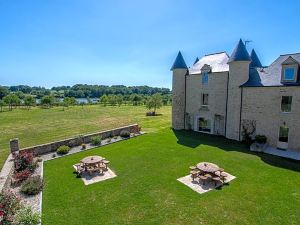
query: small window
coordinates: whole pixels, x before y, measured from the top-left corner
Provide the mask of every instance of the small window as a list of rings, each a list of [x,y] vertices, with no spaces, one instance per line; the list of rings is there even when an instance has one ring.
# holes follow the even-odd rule
[[[279,135],[279,141],[282,142],[286,142],[287,144],[288,140],[289,128],[285,126],[281,126],[280,128]]]
[[[203,118],[199,118],[198,123],[198,130],[204,132],[211,132],[211,121],[208,119]]]
[[[282,96],[281,107],[282,112],[291,112],[292,96]]]
[[[202,76],[202,83],[203,85],[207,85],[208,83],[208,73],[206,72],[204,72]]]
[[[287,67],[285,68],[284,69],[284,79],[282,80],[287,81],[294,81],[295,79],[295,68],[293,67]]]
[[[208,106],[208,96],[210,95],[206,94],[202,94],[202,103],[201,101],[202,105],[203,106]]]

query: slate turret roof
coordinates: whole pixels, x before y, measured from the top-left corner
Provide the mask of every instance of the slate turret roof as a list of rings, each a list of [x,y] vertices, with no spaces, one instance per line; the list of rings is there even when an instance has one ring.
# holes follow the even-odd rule
[[[247,50],[241,38],[239,41],[239,42],[233,51],[230,57],[228,62],[239,61],[251,61],[251,59]]]
[[[282,64],[284,62],[290,57],[291,57],[300,64],[300,53],[294,53],[296,54],[292,54],[280,55],[270,66],[261,68],[250,68],[249,75],[249,79],[246,83],[241,86],[246,87],[260,87],[281,86],[300,86],[300,82],[299,77],[300,71],[297,71],[298,77],[298,78],[297,82],[293,83],[285,83],[281,82],[281,78]]]
[[[262,65],[254,49],[252,49],[250,57],[251,57],[250,69],[251,68],[258,67],[262,67]]]
[[[178,69],[188,69],[188,68],[180,51],[179,52],[174,62],[172,68],[171,66],[171,70]]]

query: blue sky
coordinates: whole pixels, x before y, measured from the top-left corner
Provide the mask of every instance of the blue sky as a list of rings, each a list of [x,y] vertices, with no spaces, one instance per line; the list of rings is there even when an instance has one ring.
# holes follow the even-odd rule
[[[169,70],[179,49],[181,50],[188,65],[192,64],[196,57],[213,52],[226,51],[230,54],[240,37],[252,41],[248,46],[248,50],[254,47],[263,64],[268,65],[281,54],[296,52],[300,52],[299,38],[300,34],[300,18],[299,13],[300,1],[265,1],[253,0],[249,1],[185,0],[114,0],[110,1],[92,0],[28,0],[24,1],[16,0],[0,0],[0,85],[11,85],[22,84],[51,87],[61,85],[71,85],[79,83],[113,85],[113,84],[136,85],[145,85],[161,87],[171,87],[171,74]]]

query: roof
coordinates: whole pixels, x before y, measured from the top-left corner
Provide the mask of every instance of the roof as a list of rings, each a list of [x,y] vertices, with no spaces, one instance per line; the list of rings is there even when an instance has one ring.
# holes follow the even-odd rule
[[[197,56],[196,58],[193,65],[197,63],[199,60],[199,58]]]
[[[201,69],[205,64],[209,65],[212,69],[211,73],[212,72],[220,72],[229,71],[229,67],[227,63],[229,58],[226,52],[219,52],[221,53],[216,53],[208,55],[206,55],[203,57],[189,69],[189,74],[197,74],[201,73]]]
[[[269,67],[259,68],[250,68],[249,76],[249,80],[244,84],[241,86],[246,87],[253,87],[274,86],[300,86],[300,82],[299,78],[297,82],[293,83],[282,83],[281,81],[281,77],[282,63],[286,61],[289,57],[291,57],[299,63],[300,63],[300,53],[297,53],[293,54],[288,54],[279,56]],[[298,71],[298,78],[299,77],[299,73],[300,71]]]
[[[251,61],[251,59],[247,50],[241,38],[239,41],[239,42],[233,51],[230,57],[228,62],[239,61]]]
[[[188,69],[187,65],[186,64],[180,51],[179,51],[177,56],[174,62],[172,68],[171,66],[171,70],[178,69]]]
[[[252,49],[250,57],[251,57],[251,60],[250,67],[262,67],[262,65],[254,49]]]

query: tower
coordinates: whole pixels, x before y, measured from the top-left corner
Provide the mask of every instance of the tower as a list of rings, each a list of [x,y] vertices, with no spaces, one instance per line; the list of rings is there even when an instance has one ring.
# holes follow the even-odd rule
[[[227,111],[226,130],[226,137],[230,139],[237,140],[241,140],[241,118],[242,96],[242,90],[241,85],[248,81],[249,77],[249,67],[251,59],[247,50],[242,40],[240,38],[239,42],[233,51],[228,61],[229,67],[228,95]]]
[[[184,129],[185,119],[185,90],[186,86],[185,81],[186,83],[185,77],[188,71],[188,69],[182,55],[180,51],[179,52],[172,67],[171,68],[172,73],[173,71],[172,82],[172,126],[175,130],[179,130]]]
[[[251,68],[260,67],[262,67],[262,65],[254,49],[252,49],[250,57],[251,57],[250,69]]]

